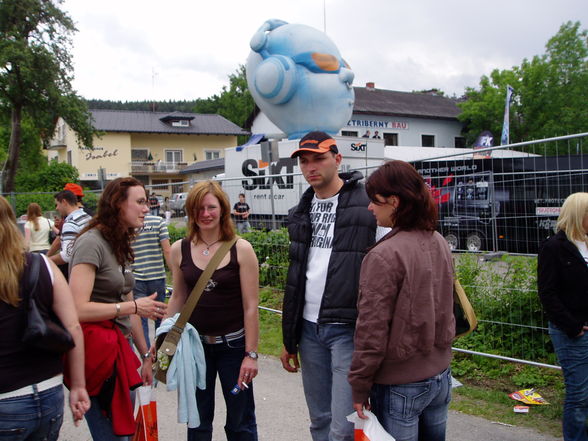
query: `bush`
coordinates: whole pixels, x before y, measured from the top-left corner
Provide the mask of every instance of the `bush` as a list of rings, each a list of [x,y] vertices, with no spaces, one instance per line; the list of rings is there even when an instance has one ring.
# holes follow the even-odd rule
[[[468,336],[457,340],[455,346],[474,350],[530,360],[541,361],[553,364],[555,359],[549,337],[545,331],[535,328],[545,328],[547,323],[537,294],[536,271],[536,258],[519,256],[503,256],[499,262],[479,262],[477,255],[460,255],[457,261],[457,275],[470,299],[480,322],[477,330]]]

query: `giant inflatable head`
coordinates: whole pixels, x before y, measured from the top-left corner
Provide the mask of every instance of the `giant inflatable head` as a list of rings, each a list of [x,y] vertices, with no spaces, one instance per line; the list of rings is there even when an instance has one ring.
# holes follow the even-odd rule
[[[354,103],[354,92],[352,86],[354,75],[334,44],[324,33],[305,25],[297,24],[289,24],[283,21],[273,19],[265,22],[252,38],[250,44],[252,51],[247,59],[246,74],[249,89],[257,105],[271,121],[292,139],[300,138],[309,131],[319,130],[334,135],[347,123],[351,116]]]

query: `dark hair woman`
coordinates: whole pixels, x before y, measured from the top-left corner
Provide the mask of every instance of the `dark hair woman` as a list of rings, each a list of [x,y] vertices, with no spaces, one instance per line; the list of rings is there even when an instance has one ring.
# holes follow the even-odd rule
[[[94,440],[121,440],[134,433],[133,407],[129,391],[143,383],[151,384],[152,379],[152,360],[145,342],[140,317],[160,318],[165,314],[166,304],[154,300],[157,293],[134,301],[132,293],[134,281],[130,267],[134,257],[131,242],[137,230],[142,227],[145,214],[149,212],[147,196],[142,183],[134,178],[117,178],[106,186],[99,201],[96,214],[76,239],[70,266],[70,284],[84,333],[86,345],[86,376],[88,380],[88,390],[92,400],[92,407],[85,417]],[[143,359],[141,378],[136,374],[140,364],[130,347],[131,338]],[[115,388],[109,388],[113,367],[117,379]]]
[[[238,239],[214,272],[188,322],[200,333],[206,365],[206,389],[197,389],[196,394],[200,425],[188,428],[188,440],[210,440],[212,436],[216,377],[219,376],[227,409],[225,431],[228,440],[257,440],[257,433],[252,380],[258,374],[257,351],[259,330],[258,307],[258,261],[252,246],[245,239]],[[188,218],[188,237],[172,244],[171,268],[173,279],[173,293],[169,303],[168,315],[172,316],[181,310],[201,274],[222,243],[235,237],[228,197],[216,181],[199,182],[191,189],[186,201],[186,211]],[[238,393],[229,393],[236,385],[242,390]]]
[[[543,243],[538,253],[538,293],[549,321],[549,333],[556,353],[563,372],[566,392],[562,422],[564,441],[588,440],[588,266],[588,192],[578,192],[570,195],[563,203],[556,226],[556,234]]]
[[[363,408],[371,409],[388,432],[397,440],[415,440],[440,441],[445,439],[447,413],[451,395],[451,377],[450,373],[451,345],[455,332],[453,312],[453,270],[451,253],[445,239],[436,231],[437,213],[434,201],[426,184],[412,165],[402,161],[390,161],[379,168],[367,179],[366,190],[371,201],[368,208],[374,215],[379,226],[393,228],[369,250],[362,263],[358,304],[358,317],[354,340],[355,347],[349,377],[352,388],[354,407],[360,417],[365,418]],[[414,404],[407,413],[403,399]]]
[[[26,324],[26,316],[22,299],[23,290],[30,271],[31,255],[24,252],[24,242],[16,224],[15,216],[7,200],[0,196],[0,336],[0,416],[0,432],[21,439],[38,439],[57,440],[63,419],[64,393],[62,383],[64,365],[62,355],[30,347],[21,342]],[[69,403],[76,425],[91,405],[85,386],[84,371],[84,342],[70,290],[62,274],[52,262],[44,257],[39,269],[37,287],[31,292],[40,309],[52,311],[73,336],[75,347],[68,352],[66,360],[71,377]]]

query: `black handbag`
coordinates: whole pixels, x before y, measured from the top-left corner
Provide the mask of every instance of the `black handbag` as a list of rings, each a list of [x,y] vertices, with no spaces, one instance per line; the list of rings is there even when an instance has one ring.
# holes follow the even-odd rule
[[[59,354],[63,354],[75,346],[72,336],[63,325],[60,320],[52,311],[48,311],[42,305],[38,305],[34,295],[38,282],[40,271],[41,260],[43,257],[39,254],[31,253],[30,256],[31,261],[23,291],[23,299],[24,309],[26,316],[26,323],[24,332],[22,338],[22,342],[27,345],[38,349]]]
[[[54,232],[52,227],[51,226],[51,222],[50,224],[49,219],[47,219],[47,221],[49,225],[49,243],[52,244],[54,240],[55,240],[57,236],[55,232]]]

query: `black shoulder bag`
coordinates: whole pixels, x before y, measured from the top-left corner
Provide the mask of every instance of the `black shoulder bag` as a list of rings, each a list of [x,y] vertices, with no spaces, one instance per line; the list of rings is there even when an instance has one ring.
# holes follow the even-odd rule
[[[23,299],[24,309],[26,316],[26,325],[22,338],[22,342],[29,346],[46,351],[61,354],[65,353],[75,346],[73,338],[55,314],[38,305],[35,295],[39,277],[42,255],[35,253],[31,253],[31,263],[29,268],[25,270],[27,274],[23,291]]]

